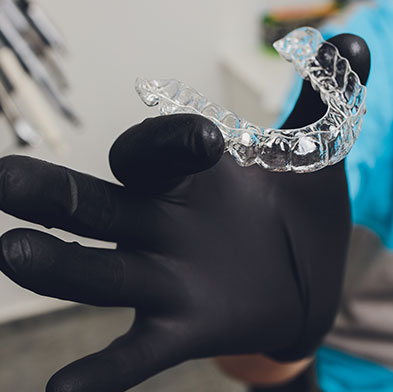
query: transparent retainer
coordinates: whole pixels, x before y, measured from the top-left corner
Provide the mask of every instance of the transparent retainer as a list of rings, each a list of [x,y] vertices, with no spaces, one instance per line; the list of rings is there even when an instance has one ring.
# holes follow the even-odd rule
[[[284,59],[294,64],[296,71],[305,79],[310,81],[314,90],[319,91],[322,100],[328,107],[326,114],[316,122],[298,129],[281,129],[265,128],[252,124],[220,106],[209,101],[196,90],[177,80],[149,80],[138,77],[135,87],[142,100],[149,106],[159,105],[161,114],[190,113],[199,114],[212,120],[221,131],[225,141],[226,150],[233,156],[239,165],[246,166],[257,164],[271,171],[291,171],[301,173],[312,172],[341,161],[350,151],[360,132],[363,116],[366,112],[365,102],[366,88],[361,84],[358,76],[352,71],[348,60],[342,57],[335,46],[323,40],[318,30],[308,27],[303,27],[293,31],[283,38],[274,43],[274,47]]]

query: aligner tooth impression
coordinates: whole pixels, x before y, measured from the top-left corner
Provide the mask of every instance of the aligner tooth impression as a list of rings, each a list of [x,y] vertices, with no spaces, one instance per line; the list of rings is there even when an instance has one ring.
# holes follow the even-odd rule
[[[149,106],[159,106],[160,113],[164,115],[179,113],[192,113],[202,115],[215,123],[224,137],[226,148],[240,166],[248,166],[257,164],[271,171],[291,171],[301,173],[312,172],[341,161],[351,149],[359,134],[366,109],[365,103],[366,89],[360,82],[359,77],[352,71],[348,60],[342,57],[335,46],[324,40],[318,30],[308,27],[303,27],[295,30],[274,43],[274,47],[284,60],[292,63],[303,79],[310,81],[314,90],[319,91],[322,100],[328,107],[326,114],[314,123],[298,129],[278,129],[266,128],[254,125],[222,107],[210,101],[194,89],[177,80],[152,80],[137,78],[135,88],[143,102]]]

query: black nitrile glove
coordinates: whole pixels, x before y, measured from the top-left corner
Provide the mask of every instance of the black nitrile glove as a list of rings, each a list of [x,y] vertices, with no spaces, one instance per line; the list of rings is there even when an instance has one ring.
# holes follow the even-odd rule
[[[207,119],[194,115],[174,115],[149,119],[125,132],[112,147],[110,161],[113,173],[125,186],[116,185],[66,168],[23,156],[10,156],[0,160],[0,209],[22,219],[89,237],[118,243],[117,250],[87,248],[75,243],[66,243],[48,234],[33,230],[17,229],[4,234],[1,239],[0,267],[5,274],[20,285],[40,294],[100,306],[127,306],[136,308],[136,319],[130,330],[103,350],[70,364],[52,377],[47,387],[48,392],[121,392],[167,368],[189,359],[230,354],[263,353],[282,360],[295,360],[311,355],[331,325],[338,305],[350,227],[350,219],[344,163],[309,174],[272,173],[256,165],[241,169],[228,154],[223,155],[223,141],[219,130]],[[306,82],[298,103],[284,127],[302,126],[320,117],[326,109],[318,96]],[[369,68],[369,52],[363,41],[356,36],[337,36],[333,41],[365,83]]]

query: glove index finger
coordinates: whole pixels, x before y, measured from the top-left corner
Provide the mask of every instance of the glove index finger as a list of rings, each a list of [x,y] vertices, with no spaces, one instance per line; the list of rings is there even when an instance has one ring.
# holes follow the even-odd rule
[[[111,149],[109,157],[112,172],[118,180],[129,187],[132,191],[143,192],[168,188],[177,183],[185,176],[205,170],[213,166],[221,157],[224,151],[224,141],[220,131],[211,121],[201,116],[192,114],[176,114],[147,119],[141,123],[132,127],[123,133],[115,142]]]

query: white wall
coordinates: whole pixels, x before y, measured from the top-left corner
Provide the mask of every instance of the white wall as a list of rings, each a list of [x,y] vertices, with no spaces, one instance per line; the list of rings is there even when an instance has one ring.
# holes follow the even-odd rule
[[[214,101],[223,102],[218,61],[222,49],[252,48],[257,46],[259,14],[262,8],[274,2],[259,0],[203,0],[195,1],[173,0],[154,0],[146,1],[124,0],[109,1],[97,0],[37,0],[52,17],[63,32],[67,40],[70,54],[63,64],[72,86],[71,99],[83,119],[83,132],[75,132],[62,122],[70,148],[65,157],[57,157],[44,146],[25,153],[67,165],[76,169],[112,180],[107,160],[109,147],[120,132],[147,116],[155,116],[157,112],[144,106],[133,91],[133,82],[138,75],[156,78],[177,78],[186,82],[203,92]],[[4,277],[0,275],[0,321],[50,308],[59,304],[21,289]],[[0,234],[15,226],[32,226],[0,213]],[[75,237],[61,233],[62,238],[70,239]],[[0,137],[5,137],[5,130],[0,128]],[[84,244],[92,243],[81,239]]]

